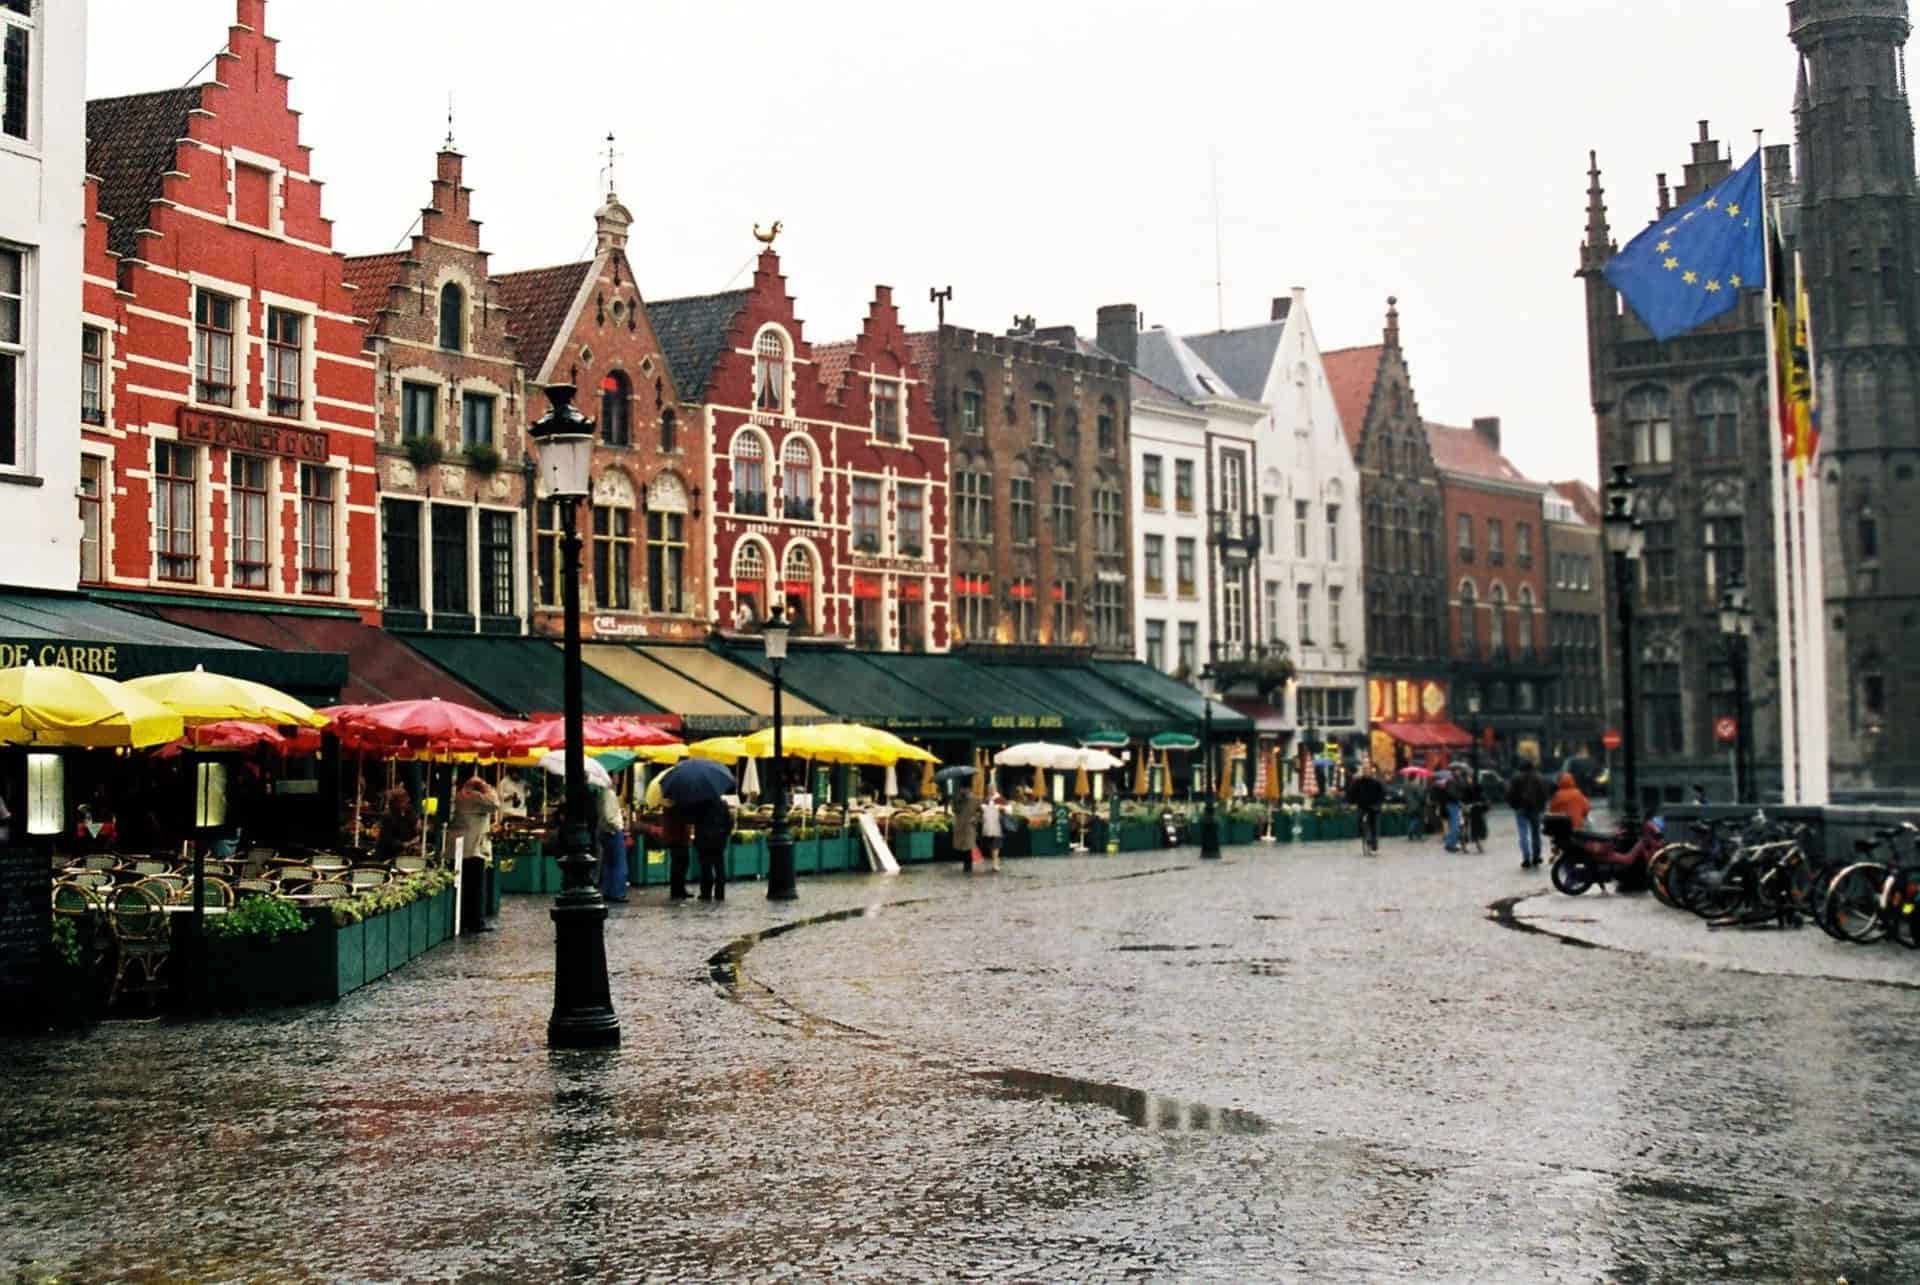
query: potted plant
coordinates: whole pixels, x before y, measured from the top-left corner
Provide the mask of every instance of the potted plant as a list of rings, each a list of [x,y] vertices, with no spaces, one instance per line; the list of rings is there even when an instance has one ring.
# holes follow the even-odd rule
[[[445,455],[439,438],[429,435],[406,437],[403,448],[406,456],[417,472],[423,472],[439,464]]]
[[[462,452],[465,463],[469,470],[483,477],[490,477],[500,469],[502,461],[498,450],[490,443],[473,443],[466,446]]]
[[[312,989],[311,980],[299,965],[302,952],[292,944],[308,932],[306,919],[294,905],[268,897],[249,897],[236,904],[227,914],[206,918],[208,975],[212,1000],[221,1008],[246,1008],[258,1005],[297,1002],[306,999]]]

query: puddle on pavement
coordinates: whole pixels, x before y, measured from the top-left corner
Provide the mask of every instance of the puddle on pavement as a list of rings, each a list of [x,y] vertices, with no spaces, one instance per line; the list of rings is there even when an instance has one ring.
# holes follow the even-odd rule
[[[1249,1112],[1211,1107],[1123,1086],[1039,1072],[1012,1069],[973,1072],[974,1078],[996,1084],[1021,1096],[1050,1099],[1073,1104],[1090,1104],[1111,1108],[1134,1126],[1170,1133],[1248,1135],[1267,1133],[1272,1126],[1261,1117]]]
[[[1122,952],[1171,953],[1178,952],[1190,952],[1213,949],[1227,949],[1227,943],[1209,943],[1207,944],[1125,944],[1113,947],[1112,950]]]

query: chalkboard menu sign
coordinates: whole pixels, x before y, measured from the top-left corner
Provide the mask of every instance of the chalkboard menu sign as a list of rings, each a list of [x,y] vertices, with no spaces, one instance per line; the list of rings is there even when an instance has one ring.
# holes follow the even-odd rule
[[[43,955],[49,942],[51,910],[51,870],[46,856],[37,850],[0,848],[0,1022],[18,1021],[33,1008]]]

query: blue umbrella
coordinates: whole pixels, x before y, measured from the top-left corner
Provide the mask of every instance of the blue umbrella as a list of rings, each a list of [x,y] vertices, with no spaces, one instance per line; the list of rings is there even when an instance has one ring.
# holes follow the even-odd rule
[[[692,805],[713,801],[734,792],[735,784],[732,774],[726,767],[706,759],[687,758],[673,767],[658,779],[661,796],[677,804]]]
[[[957,782],[971,781],[979,769],[971,765],[962,765],[942,768],[935,772],[935,781],[944,786]]]

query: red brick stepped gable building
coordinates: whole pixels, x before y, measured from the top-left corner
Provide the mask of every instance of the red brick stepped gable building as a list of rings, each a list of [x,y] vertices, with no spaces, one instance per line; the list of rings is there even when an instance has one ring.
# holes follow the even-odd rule
[[[263,23],[265,0],[238,0],[236,22],[206,84],[88,104],[88,228],[84,287],[83,450],[80,502],[86,531],[81,580],[99,592],[128,591],[159,605],[241,600],[255,608],[375,616],[377,607],[373,366],[321,205],[321,193]]]
[[[850,343],[808,346],[773,249],[761,253],[750,290],[652,303],[649,309],[683,386],[705,401],[703,421],[711,450],[712,612],[724,631],[745,631],[765,618],[773,601],[783,601],[797,630],[880,651],[945,651],[949,645],[947,446],[933,419],[927,384],[915,364],[887,286],[878,287],[861,335]]]
[[[528,600],[528,493],[524,428],[527,406],[518,352],[508,333],[510,315],[499,303],[463,176],[463,158],[449,140],[437,155],[431,198],[408,250],[349,258],[345,268],[356,314],[367,324],[376,365],[377,447],[381,545],[381,601],[387,628],[498,634],[524,634]]]
[[[547,412],[543,387],[558,382],[576,386],[576,406],[598,422],[592,493],[579,514],[583,546],[583,632],[587,638],[692,641],[709,631],[702,497],[708,449],[694,400],[683,393],[648,314],[625,250],[633,216],[612,191],[595,215],[596,251],[591,260],[493,276],[492,281],[525,370],[529,423]],[[535,633],[560,634],[559,511],[552,501],[535,501],[533,533],[532,624]]]

